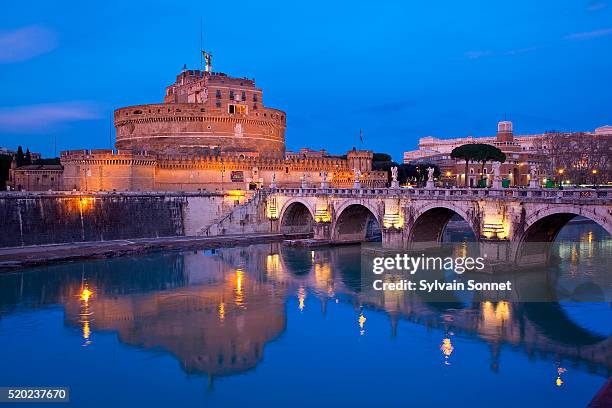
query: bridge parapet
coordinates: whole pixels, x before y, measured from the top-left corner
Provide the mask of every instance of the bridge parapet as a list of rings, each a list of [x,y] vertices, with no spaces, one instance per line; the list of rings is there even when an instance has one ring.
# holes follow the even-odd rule
[[[462,200],[494,198],[496,200],[510,200],[558,202],[591,201],[598,200],[608,203],[612,198],[612,189],[574,189],[556,190],[516,188],[496,189],[455,188],[449,189],[438,188],[434,189],[419,188],[415,189],[365,188],[277,188],[268,191],[272,193],[290,196],[308,197],[325,195],[339,197],[351,197],[384,198],[391,197],[424,199],[439,198],[451,200]]]

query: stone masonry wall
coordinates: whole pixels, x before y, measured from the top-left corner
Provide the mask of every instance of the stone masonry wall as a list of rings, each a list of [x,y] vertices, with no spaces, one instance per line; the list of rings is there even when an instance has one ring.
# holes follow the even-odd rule
[[[220,194],[208,193],[98,193],[89,194],[69,193],[2,193],[0,197],[0,247],[90,241],[170,236],[191,235],[222,218],[234,208],[245,202],[245,197],[224,197]]]

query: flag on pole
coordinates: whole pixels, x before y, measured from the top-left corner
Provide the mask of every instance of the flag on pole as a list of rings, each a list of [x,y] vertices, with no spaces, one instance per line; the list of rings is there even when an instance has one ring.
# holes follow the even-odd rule
[[[363,133],[361,128],[360,130],[360,141],[362,145],[363,143]]]

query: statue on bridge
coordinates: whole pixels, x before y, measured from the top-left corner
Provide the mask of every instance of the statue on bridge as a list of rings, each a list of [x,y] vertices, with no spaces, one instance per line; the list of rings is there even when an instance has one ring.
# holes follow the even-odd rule
[[[322,173],[321,186],[322,189],[327,189],[328,187],[328,175],[327,171],[323,171]]]
[[[434,176],[435,168],[431,167],[427,167],[428,177],[426,185],[426,188],[435,188],[434,181]]]
[[[391,175],[392,177],[391,188],[399,188],[398,175],[398,168],[397,166],[393,166],[392,168],[391,166]]]
[[[537,171],[536,166],[532,165],[531,167],[530,165],[530,173],[529,188],[539,188],[539,181],[537,175]]]
[[[353,188],[361,188],[360,180],[362,175],[359,169],[355,168],[354,169],[354,184]]]
[[[493,173],[494,175],[493,179],[492,188],[498,189],[501,188],[501,179],[500,174],[501,162],[495,161],[492,164]]]

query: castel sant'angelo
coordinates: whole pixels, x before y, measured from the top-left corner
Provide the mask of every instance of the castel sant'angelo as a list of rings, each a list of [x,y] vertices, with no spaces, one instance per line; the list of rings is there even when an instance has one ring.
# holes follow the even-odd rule
[[[282,111],[264,106],[263,89],[257,88],[254,79],[236,78],[212,71],[209,54],[203,53],[206,58],[205,70],[182,69],[174,83],[167,87],[163,103],[138,105],[120,108],[114,111],[114,124],[116,131],[116,150],[79,150],[63,151],[60,156],[63,167],[63,188],[91,191],[132,191],[173,190],[177,191],[255,189],[274,184],[279,187],[319,186],[325,178],[330,187],[352,187],[356,174],[363,186],[383,187],[387,180],[386,172],[372,171],[372,151],[351,149],[345,156],[332,156],[323,151],[303,149],[296,153],[285,151],[286,114]]]

